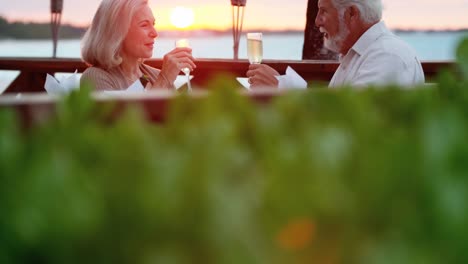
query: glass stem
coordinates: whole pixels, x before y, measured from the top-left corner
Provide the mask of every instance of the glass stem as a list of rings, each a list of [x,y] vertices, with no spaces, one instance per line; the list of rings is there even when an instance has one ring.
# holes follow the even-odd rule
[[[188,92],[192,92],[192,89],[190,81],[190,75],[191,74],[187,73],[185,74],[187,78]]]

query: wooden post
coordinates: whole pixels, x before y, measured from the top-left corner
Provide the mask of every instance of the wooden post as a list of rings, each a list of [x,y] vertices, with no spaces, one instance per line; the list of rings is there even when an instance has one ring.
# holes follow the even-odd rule
[[[315,19],[317,15],[318,11],[318,0],[308,0],[308,4],[306,18],[306,25],[304,33],[304,42],[302,58],[304,60],[310,59],[319,60],[337,60],[337,54],[332,52],[328,50],[323,47],[323,37],[319,30],[315,25]]]

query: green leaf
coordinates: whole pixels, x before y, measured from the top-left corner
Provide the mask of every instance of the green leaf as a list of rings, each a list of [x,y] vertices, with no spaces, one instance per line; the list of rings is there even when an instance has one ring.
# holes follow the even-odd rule
[[[468,37],[466,38],[464,38],[459,44],[456,53],[457,61],[460,67],[465,80],[468,80]]]

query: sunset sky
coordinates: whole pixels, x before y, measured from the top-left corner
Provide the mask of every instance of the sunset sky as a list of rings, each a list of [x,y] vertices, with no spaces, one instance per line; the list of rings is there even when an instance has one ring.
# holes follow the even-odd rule
[[[468,0],[384,0],[384,19],[391,28],[416,29],[451,29],[468,28]],[[256,28],[275,30],[288,29],[304,29],[307,0],[247,0],[247,6],[245,10],[244,25],[245,30]],[[156,27],[160,30],[172,30],[176,28],[170,23],[170,13],[177,5],[192,9],[195,14],[195,21],[192,28],[226,29],[231,28],[231,11],[230,0],[149,0],[156,17]],[[0,6],[0,15],[11,21],[34,21],[49,22],[50,0],[21,0],[5,1]],[[90,23],[100,1],[96,0],[64,0],[63,22],[82,26],[86,26]]]

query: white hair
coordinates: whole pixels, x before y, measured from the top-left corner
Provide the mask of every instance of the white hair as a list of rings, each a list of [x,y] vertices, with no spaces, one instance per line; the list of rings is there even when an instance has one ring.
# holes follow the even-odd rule
[[[148,4],[148,0],[103,0],[100,5],[96,13],[90,26],[84,36],[82,40],[81,54],[83,59],[88,65],[101,67],[107,69],[115,67],[122,63],[122,58],[120,54],[121,50],[122,44],[130,28],[133,17],[140,7]]]
[[[344,14],[345,9],[351,6],[355,5],[359,10],[361,15],[361,19],[366,23],[374,23],[379,22],[382,18],[382,0],[332,0],[333,3],[339,14]]]

